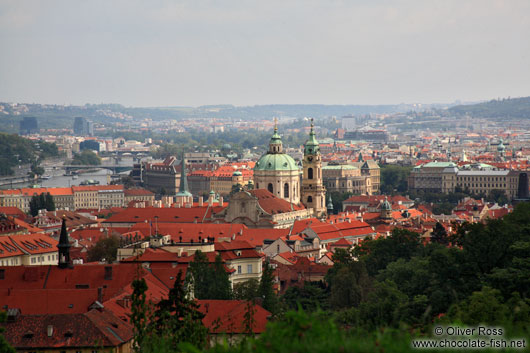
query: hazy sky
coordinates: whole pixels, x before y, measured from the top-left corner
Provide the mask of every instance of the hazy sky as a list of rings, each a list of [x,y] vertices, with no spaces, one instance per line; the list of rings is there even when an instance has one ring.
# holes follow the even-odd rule
[[[53,1],[0,0],[0,101],[70,104],[99,103],[118,103],[134,106],[161,106],[219,104],[247,105],[277,103],[369,104],[466,101],[530,95],[530,0],[443,0],[365,1],[303,0],[140,1],[130,0],[75,0]]]

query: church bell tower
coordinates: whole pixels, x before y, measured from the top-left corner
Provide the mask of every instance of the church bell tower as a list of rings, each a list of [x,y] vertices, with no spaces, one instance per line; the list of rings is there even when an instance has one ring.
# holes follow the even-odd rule
[[[313,120],[311,120],[311,128],[309,138],[306,142],[304,148],[303,169],[302,192],[301,192],[303,204],[308,208],[313,208],[313,216],[319,218],[326,218],[326,212],[325,195],[326,191],[323,185],[322,172],[322,163],[319,143],[317,141],[315,136]]]

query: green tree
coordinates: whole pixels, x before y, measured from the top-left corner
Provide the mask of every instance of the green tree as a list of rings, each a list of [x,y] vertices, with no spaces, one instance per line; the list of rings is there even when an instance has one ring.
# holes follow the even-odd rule
[[[418,233],[412,232],[404,229],[394,228],[389,238],[381,238],[374,240],[365,239],[361,245],[354,248],[354,255],[360,258],[366,264],[366,268],[371,276],[375,276],[379,271],[385,268],[390,263],[400,258],[409,259],[421,248],[420,237]]]
[[[188,282],[191,282],[195,297],[198,299],[231,299],[232,295],[230,282],[221,257],[218,253],[216,257],[214,264],[210,264],[206,255],[199,250],[195,252],[193,261],[190,262],[189,271],[191,278],[188,278]]]
[[[449,314],[451,319],[460,321],[468,325],[487,324],[492,325],[501,323],[507,321],[509,313],[507,306],[502,303],[503,299],[500,291],[486,286],[484,286],[481,291],[474,292],[470,297],[451,307]]]
[[[303,286],[292,286],[287,289],[281,300],[289,310],[297,310],[299,306],[306,312],[314,312],[320,309],[323,310],[329,310],[329,305],[328,294],[322,283],[305,282]]]
[[[225,269],[223,261],[221,255],[217,254],[213,265],[211,279],[210,277],[209,296],[208,294],[209,299],[227,300],[232,298],[232,291],[229,276]]]
[[[16,351],[7,341],[2,333],[6,330],[4,328],[0,326],[0,352],[5,353],[16,353]],[[5,322],[6,320],[6,312],[0,312],[0,323]]]
[[[146,336],[149,317],[148,306],[146,302],[146,297],[147,285],[144,279],[140,278],[133,281],[131,285],[133,290],[131,297],[131,308],[130,321],[133,327],[134,339],[134,351],[138,353],[142,352],[142,345]]]
[[[448,242],[448,237],[447,232],[443,225],[441,223],[437,222],[431,234],[431,242],[443,245],[447,245],[449,241]]]
[[[358,306],[363,301],[370,290],[371,284],[371,280],[366,270],[365,263],[354,260],[350,252],[344,249],[337,249],[333,255],[333,260],[334,264],[328,272],[326,276],[326,281],[330,288],[329,302],[331,307],[337,309],[354,306]]]
[[[205,315],[198,311],[199,306],[195,301],[188,299],[182,277],[182,272],[179,271],[173,287],[169,292],[168,299],[162,299],[157,305],[151,321],[147,329],[149,333],[148,339],[144,340],[143,344],[147,351],[159,351],[161,346],[176,352],[181,342],[187,342],[199,347],[204,347],[206,342],[207,334],[207,330],[201,322]]]
[[[259,297],[258,291],[259,289],[259,282],[255,279],[251,279],[234,285],[233,294],[233,298],[239,300],[253,300],[257,297]]]
[[[392,194],[396,192],[401,193],[405,193],[408,189],[408,177],[413,167],[408,166],[404,166],[394,165],[385,164],[380,167],[381,182],[380,189],[382,194]]]
[[[37,215],[39,210],[44,209],[48,211],[54,211],[55,209],[55,205],[53,199],[53,197],[49,194],[51,193],[41,193],[40,195],[34,194],[30,200],[29,207],[30,205],[30,213],[33,217]]]
[[[115,261],[117,257],[117,251],[120,245],[120,237],[113,235],[105,237],[102,237],[97,241],[95,245],[88,250],[88,261],[104,261],[108,263],[111,263]]]
[[[273,288],[274,284],[274,271],[267,259],[263,265],[262,275],[260,281],[258,293],[262,300],[262,307],[274,314],[278,311],[278,298]]]
[[[81,153],[75,154],[73,159],[71,163],[73,165],[92,165],[96,166],[101,164],[101,159],[97,154],[90,150],[83,150]]]
[[[31,170],[30,173],[31,176],[39,176],[44,174],[45,170],[41,166],[40,167],[36,161],[33,165],[32,163],[30,170]]]
[[[375,286],[374,291],[370,293],[366,301],[361,304],[359,310],[359,318],[363,326],[373,329],[378,327],[393,326],[397,326],[401,320],[402,310],[406,305],[408,300],[407,296],[398,289],[396,284],[390,281],[376,283]]]

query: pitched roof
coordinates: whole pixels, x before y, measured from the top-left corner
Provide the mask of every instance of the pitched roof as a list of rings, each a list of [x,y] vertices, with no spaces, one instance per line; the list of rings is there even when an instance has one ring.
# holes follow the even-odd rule
[[[140,188],[135,188],[133,189],[125,189],[124,192],[125,197],[144,196],[154,196],[154,193],[148,190]]]
[[[249,190],[248,193],[257,198],[260,206],[266,213],[271,214],[283,213],[290,212],[294,210],[302,210],[306,208],[301,204],[300,205],[292,204],[285,200],[277,197],[267,190],[265,189],[255,189],[253,190]]]
[[[159,221],[157,226],[154,221],[153,224],[147,223],[137,223],[126,230],[126,232],[139,233],[145,237],[154,234],[158,229],[158,233],[164,235],[170,235],[172,240],[175,242],[180,242],[182,236],[182,242],[198,241],[199,237],[203,238],[212,237],[216,239],[223,238],[231,238],[237,235],[244,234],[251,230],[242,224],[235,224],[225,223],[221,224],[203,223],[162,223]]]
[[[30,254],[39,254],[46,253],[57,252],[57,247],[58,241],[45,234],[37,233],[32,234],[25,234],[10,236],[9,237],[13,244],[19,248],[23,251]]]
[[[204,325],[208,328],[210,333],[220,334],[221,333],[229,334],[246,333],[247,329],[245,326],[245,317],[248,311],[248,302],[240,300],[197,300],[199,307],[199,311],[206,315],[202,320]],[[272,314],[257,304],[252,304],[253,318],[252,333],[260,333],[264,332],[268,319]]]
[[[148,222],[169,223],[202,223],[203,219],[209,219],[213,213],[220,213],[226,206],[214,206],[209,208],[207,204],[201,207],[165,208],[148,207],[142,208],[128,208],[112,216],[102,223],[136,223],[148,221]]]
[[[12,216],[20,219],[23,220],[26,218],[26,214],[21,210],[19,208],[15,207],[2,206],[1,208],[0,206],[0,213],[6,214],[8,216]]]
[[[13,322],[9,322],[2,325],[7,328],[4,334],[8,342],[18,350],[23,350],[41,348],[81,348],[94,347],[94,343],[98,341],[98,346],[107,347],[118,346],[131,340],[133,336],[132,326],[117,318],[107,310],[92,310],[84,314],[60,314],[38,315],[21,315]]]

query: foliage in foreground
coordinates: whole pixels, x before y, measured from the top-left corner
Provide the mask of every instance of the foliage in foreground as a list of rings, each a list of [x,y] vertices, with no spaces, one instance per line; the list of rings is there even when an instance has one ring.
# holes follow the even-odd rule
[[[219,344],[206,351],[211,352],[405,352],[412,351],[411,340],[416,337],[431,338],[432,326],[437,324],[467,326],[484,325],[502,327],[507,331],[507,337],[530,337],[530,203],[522,203],[513,212],[502,219],[460,226],[455,235],[448,236],[438,229],[437,243],[423,244],[418,234],[405,230],[394,230],[390,237],[365,241],[352,252],[338,249],[334,256],[334,265],[326,277],[327,286],[311,283],[289,289],[283,297],[280,305],[289,310],[298,305],[309,312],[280,312],[259,339],[252,338],[235,345]],[[245,296],[256,291],[257,283],[236,290],[237,295]],[[201,352],[192,346],[179,342],[177,351],[190,352]],[[330,309],[322,313],[321,308]],[[446,241],[453,246],[445,246]]]

